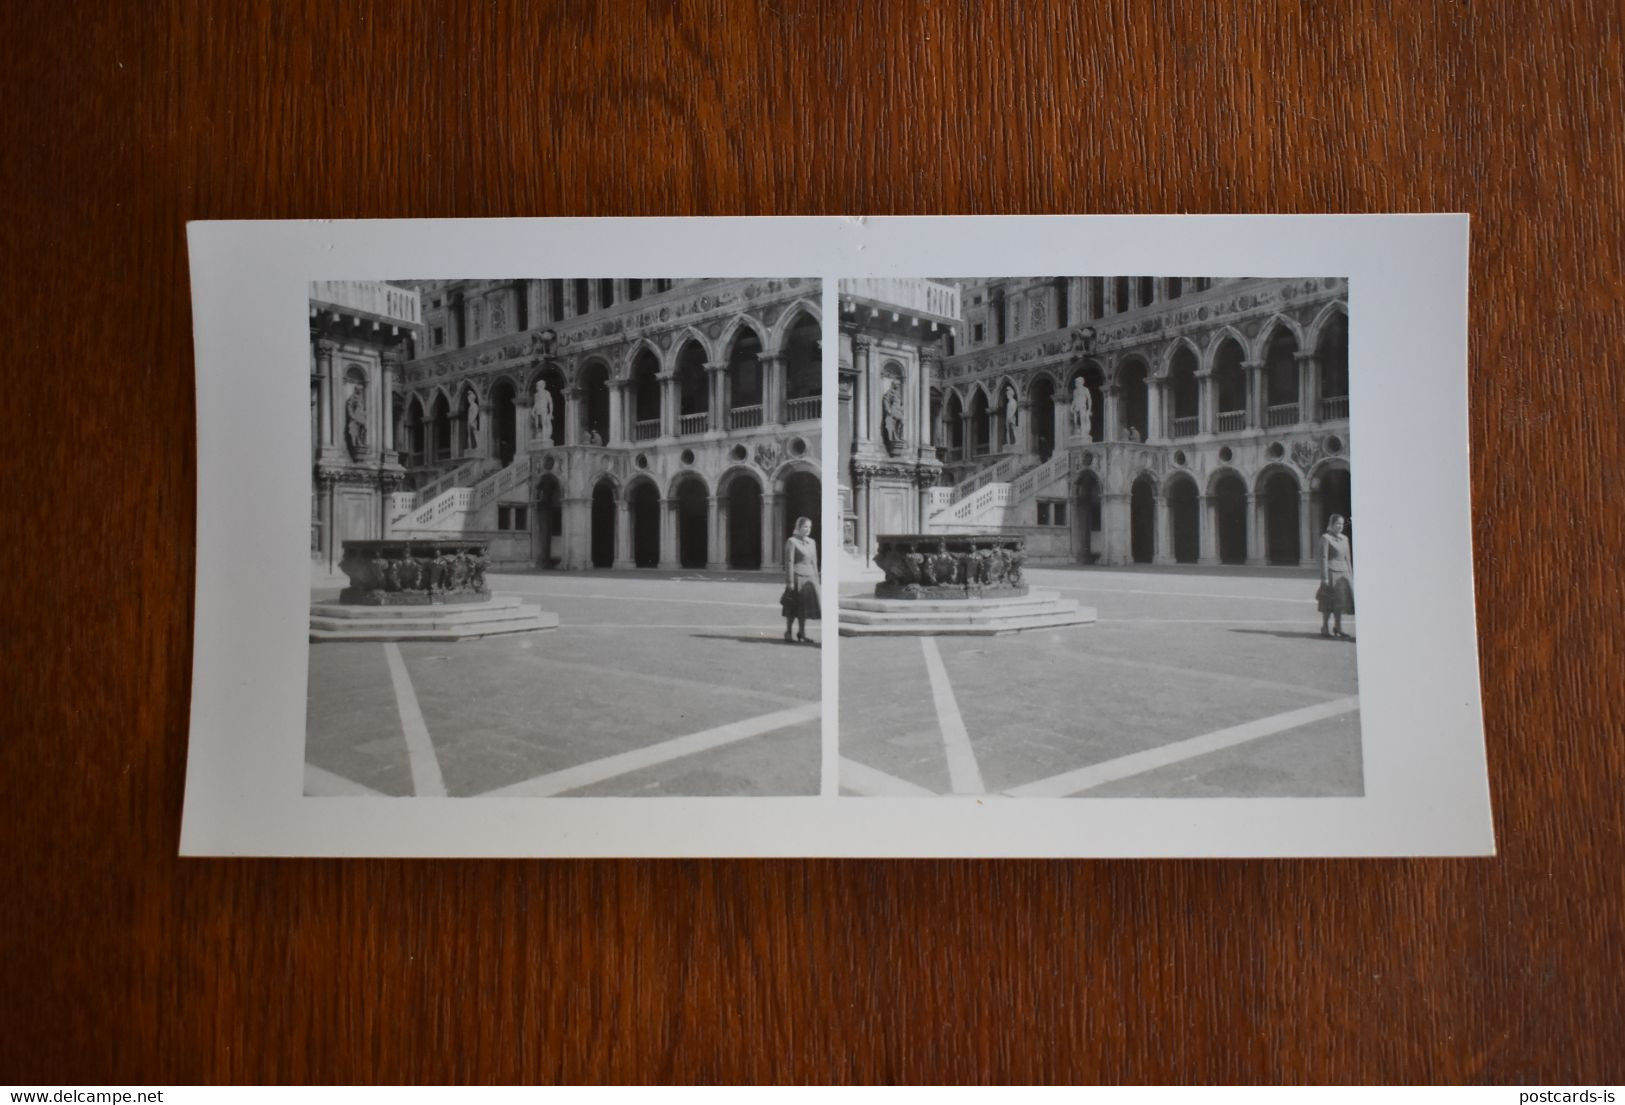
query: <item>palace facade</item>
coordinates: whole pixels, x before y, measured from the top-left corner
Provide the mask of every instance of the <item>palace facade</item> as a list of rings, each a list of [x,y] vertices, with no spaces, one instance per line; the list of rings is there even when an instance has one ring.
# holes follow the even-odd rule
[[[413,297],[418,318],[409,342],[378,357],[376,394],[388,396],[385,436],[364,459],[377,509],[312,541],[330,560],[345,537],[459,534],[486,539],[494,565],[564,568],[773,568],[797,516],[807,515],[820,537],[821,306],[817,279],[664,279],[417,280],[372,286]],[[350,379],[351,354],[326,347],[316,321],[325,312],[312,289],[313,422],[346,427],[348,395],[321,380]],[[366,411],[380,416],[382,400]]]
[[[1313,564],[1317,535],[1331,513],[1350,514],[1347,281],[1337,278],[1070,277],[842,282],[840,297],[843,477],[842,500],[849,541],[860,555],[872,554],[874,535],[891,532],[1020,532],[1034,561],[1088,563]]]

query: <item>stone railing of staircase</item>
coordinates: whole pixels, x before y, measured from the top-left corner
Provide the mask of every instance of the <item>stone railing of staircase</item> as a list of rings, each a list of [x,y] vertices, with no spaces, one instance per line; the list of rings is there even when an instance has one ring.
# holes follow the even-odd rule
[[[953,496],[955,501],[961,500],[990,483],[1008,482],[1019,474],[1025,461],[1024,454],[1008,454],[995,463],[982,468],[953,487]]]
[[[416,492],[416,506],[426,505],[445,492],[455,487],[474,486],[499,464],[493,458],[477,457],[468,459],[449,470]]]

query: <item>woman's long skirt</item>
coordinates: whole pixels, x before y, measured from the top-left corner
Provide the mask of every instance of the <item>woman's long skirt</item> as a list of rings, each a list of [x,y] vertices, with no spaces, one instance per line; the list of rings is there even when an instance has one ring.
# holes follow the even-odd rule
[[[1325,614],[1349,615],[1354,613],[1354,595],[1351,578],[1347,574],[1339,572],[1331,572],[1328,583],[1322,584],[1316,593],[1319,612]]]
[[[798,609],[795,616],[809,620],[821,620],[821,594],[817,577],[797,574],[793,579],[792,588],[796,596]]]

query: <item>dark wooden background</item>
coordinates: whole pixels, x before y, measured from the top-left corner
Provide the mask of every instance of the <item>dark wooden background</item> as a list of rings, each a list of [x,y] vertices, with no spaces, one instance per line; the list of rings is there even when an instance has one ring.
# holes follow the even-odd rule
[[[8,3],[0,16],[6,409],[0,439],[7,530],[0,783],[6,826],[0,904],[0,1083],[187,1082],[202,1080],[962,1080],[1618,1082],[1625,1079],[1625,830],[1620,487],[1625,60],[1619,6],[1606,2],[1214,5],[961,2],[569,4],[51,2]],[[1496,860],[1253,862],[469,862],[183,861],[176,858],[188,721],[194,480],[191,325],[183,229],[186,219],[639,214],[1436,211],[1473,213],[1471,382],[1476,558],[1488,745],[1501,854]]]

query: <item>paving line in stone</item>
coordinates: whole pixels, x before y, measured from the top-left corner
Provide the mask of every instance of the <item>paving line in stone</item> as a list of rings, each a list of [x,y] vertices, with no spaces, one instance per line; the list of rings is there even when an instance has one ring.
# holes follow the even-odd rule
[[[838,776],[839,787],[861,797],[937,797],[936,792],[912,782],[857,762],[842,756],[839,760]]]
[[[413,687],[398,645],[388,641],[384,646],[407,747],[414,794],[419,797],[444,797],[447,793],[439,764]]]
[[[1092,663],[1107,663],[1147,671],[1180,676],[1189,676],[1216,681],[1232,685],[1290,692],[1324,698],[1339,698],[1348,692],[1342,689],[1335,690],[1319,687],[1264,679],[1253,676],[1241,675],[1132,659],[1100,652],[1088,652],[1088,660]]]
[[[304,765],[304,795],[308,797],[389,797],[379,791],[311,764]]]
[[[703,693],[759,700],[763,702],[790,705],[806,702],[805,696],[789,696],[772,692],[638,671],[625,668],[614,668],[599,664],[565,660],[551,655],[545,658],[545,671],[573,671],[602,678],[609,678],[617,681],[636,680],[640,682],[684,690],[699,691]]]
[[[821,715],[821,703],[802,703],[796,707],[728,724],[572,767],[486,792],[480,797],[543,797],[560,795],[683,758],[816,719]]]
[[[984,794],[985,788],[968,732],[954,696],[951,684],[934,638],[922,635],[921,641],[934,703],[945,748],[952,792],[956,794]]]
[[[1042,587],[1086,594],[1121,594],[1184,598],[1201,598],[1229,600],[1285,603],[1316,605],[1316,600],[1312,596],[1308,598],[1247,595],[1218,593],[1172,591],[1118,588],[1082,587],[1044,583]]]
[[[1359,696],[1350,696],[1253,721],[1056,775],[1007,790],[1010,797],[1065,797],[1215,752],[1358,710]]]
[[[681,599],[661,597],[531,590],[527,589],[501,588],[493,590],[492,594],[552,599],[575,600],[593,600],[635,602],[647,605],[681,604],[688,605],[741,607],[753,609],[777,609],[777,602],[762,602],[756,603],[707,599]]]

